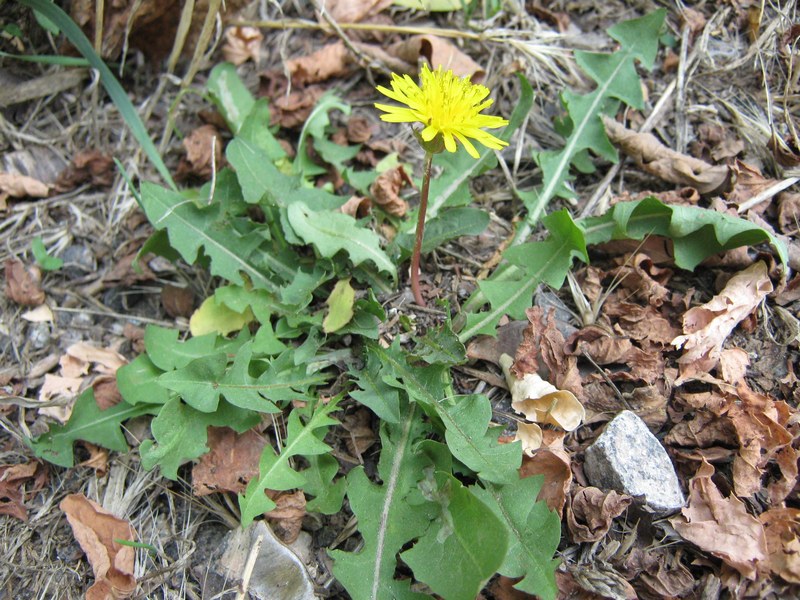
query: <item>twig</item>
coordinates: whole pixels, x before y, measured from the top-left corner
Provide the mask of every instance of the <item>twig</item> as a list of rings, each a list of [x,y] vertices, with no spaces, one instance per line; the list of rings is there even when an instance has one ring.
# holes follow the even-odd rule
[[[777,182],[764,190],[752,198],[743,203],[738,207],[737,212],[740,214],[745,212],[751,208],[771,198],[791,186],[800,181],[800,177],[792,177]]]

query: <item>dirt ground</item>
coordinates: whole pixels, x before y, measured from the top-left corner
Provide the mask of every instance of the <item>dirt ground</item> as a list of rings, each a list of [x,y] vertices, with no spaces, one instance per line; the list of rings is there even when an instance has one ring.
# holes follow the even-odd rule
[[[8,282],[14,258],[31,268],[33,240],[41,238],[50,255],[64,259],[63,268],[40,275],[50,319],[23,316],[32,308],[0,294],[0,468],[35,463],[21,484],[0,489],[0,598],[82,598],[94,574],[58,505],[69,494],[81,493],[126,519],[154,552],[137,549],[137,598],[235,598],[237,589],[219,565],[226,535],[239,525],[235,495],[194,495],[189,464],[175,483],[141,467],[135,442],[148,436],[147,416],[127,423],[131,451],[123,456],[78,443],[75,468],[63,469],[37,461],[23,440],[44,432],[79,389],[41,394],[47,377],[58,372],[60,359],[79,342],[115,351],[129,361],[142,351],[142,329],[150,323],[187,331],[189,315],[216,282],[203,270],[154,258],[138,271],[131,263],[153,231],[111,159],[115,157],[136,180],[159,181],[122,119],[89,70],[0,59],[0,86],[7,89],[37,80],[24,101],[0,93],[0,171],[25,173],[50,186],[40,199],[24,193],[0,198],[0,259]],[[384,46],[415,33],[444,34],[487,73],[483,82],[495,93],[494,113],[509,116],[519,99],[515,71],[525,72],[537,94],[522,137],[503,154],[513,172],[493,171],[471,182],[475,203],[491,213],[491,226],[480,236],[452,241],[424,259],[423,287],[458,307],[475,288],[476,279],[509,238],[522,210],[508,183],[527,190],[542,179],[530,152],[564,145],[552,122],[561,112],[560,94],[566,87],[583,94],[592,88],[572,57],[572,50],[611,52],[616,46],[605,30],[619,22],[666,6],[668,30],[652,73],[640,70],[648,108],[625,113],[628,128],[647,127],[666,147],[716,165],[736,165],[739,181],[754,182],[747,198],[706,194],[663,180],[624,157],[617,166],[594,156],[595,172],[575,177],[575,201],[554,201],[548,211],[567,206],[575,215],[598,214],[613,202],[655,194],[663,200],[735,212],[781,234],[795,263],[800,205],[798,129],[800,122],[800,16],[793,0],[762,3],[737,0],[697,2],[681,11],[672,3],[650,1],[506,0],[497,13],[484,15],[494,3],[484,1],[468,20],[463,11],[436,13],[385,8],[376,23],[409,28],[376,34]],[[749,360],[744,380],[749,391],[785,410],[791,448],[798,450],[798,281],[765,246],[730,252],[687,273],[657,259],[649,246],[638,249],[650,258],[634,265],[636,245],[590,248],[591,266],[576,269],[576,281],[591,302],[612,285],[621,268],[636,272],[601,305],[597,325],[613,329],[633,304],[645,309],[660,292],[676,334],[685,309],[708,302],[733,275],[759,260],[765,260],[774,289],[726,340],[725,349],[740,349]],[[615,519],[609,533],[592,542],[577,542],[564,514],[558,579],[562,598],[800,598],[798,555],[787,557],[783,577],[768,569],[752,580],[742,577],[720,557],[682,539],[669,522],[631,513]],[[199,126],[220,121],[201,93],[211,67],[222,61],[223,31],[217,31],[183,94],[180,81],[191,66],[206,3],[199,3],[187,49],[170,72],[168,61],[179,13],[178,3],[164,3],[163,13],[131,35],[124,55],[124,18],[105,31],[108,61],[126,63],[121,80],[157,144],[164,139],[163,159],[185,186],[196,185],[209,178],[189,160],[182,140]],[[696,427],[696,394],[711,393],[708,381],[674,386],[681,354],[674,346],[642,344],[641,349],[658,355],[662,374],[647,389],[623,374],[630,366],[611,359],[596,368],[581,358],[583,373],[596,373],[585,399],[594,417],[564,440],[565,451],[574,459],[575,486],[582,482],[582,452],[619,408],[618,396],[628,399],[667,447],[686,493],[702,462],[715,463],[715,484],[725,497],[734,492],[734,448]],[[375,59],[368,68],[359,64],[358,43],[372,40],[364,32],[331,29],[307,1],[229,2],[225,21],[261,20],[260,58],[238,68],[252,92],[268,96],[288,125],[281,130],[288,146],[296,145],[298,106],[274,104],[285,92],[278,83],[289,59],[303,57],[343,34],[356,43],[350,69],[299,91],[311,95],[332,87],[377,129],[376,138],[404,149],[403,160],[422,169],[409,132],[377,120],[375,83],[385,82],[386,65]],[[347,509],[332,517],[305,516],[302,538],[319,597],[348,598],[331,574],[326,547],[355,548],[358,541]],[[25,7],[5,3],[0,21],[20,26],[22,47],[8,34],[0,38],[0,50],[14,54],[74,54],[58,36],[44,32]],[[489,393],[500,423],[511,410],[501,368],[478,358],[454,371],[458,391]],[[796,458],[793,483],[776,503],[769,489],[782,475],[774,460],[764,467],[764,488],[740,500],[752,516],[777,508],[794,511],[782,534],[796,540],[800,527]],[[410,307],[406,280],[396,294],[381,298],[388,313],[415,312],[419,328],[442,321],[441,311]],[[580,328],[574,296],[566,286],[548,297],[574,314],[563,319],[573,330]],[[527,598],[499,577],[482,593],[485,599]],[[189,309],[164,306],[175,285],[190,289]],[[764,178],[791,184],[750,207],[745,204],[766,188]],[[341,451],[342,474],[351,468],[341,430],[332,444]],[[163,137],[172,106],[178,107],[173,136]],[[363,456],[373,474],[378,453],[375,446]],[[70,8],[88,19],[93,10],[76,2]],[[82,380],[81,386],[109,384],[101,377]],[[626,554],[624,541],[637,535],[641,537]]]

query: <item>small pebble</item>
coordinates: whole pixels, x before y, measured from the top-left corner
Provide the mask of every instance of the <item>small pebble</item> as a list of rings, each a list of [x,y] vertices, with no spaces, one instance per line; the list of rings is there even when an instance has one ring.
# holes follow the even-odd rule
[[[585,452],[584,472],[592,485],[605,490],[613,490],[633,496],[644,496],[646,505],[656,513],[663,514],[674,512],[683,506],[684,498],[674,467],[663,446],[636,414],[630,411],[624,411],[605,426],[605,430]]]

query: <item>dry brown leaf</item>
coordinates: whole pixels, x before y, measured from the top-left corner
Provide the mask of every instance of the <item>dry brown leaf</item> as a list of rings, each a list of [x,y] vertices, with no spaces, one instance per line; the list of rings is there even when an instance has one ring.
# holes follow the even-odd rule
[[[739,450],[734,460],[733,469],[734,488],[738,496],[748,497],[762,490],[762,477],[768,464],[779,450],[787,449],[793,452],[795,466],[798,454],[791,448],[793,437],[780,421],[787,422],[788,414],[781,415],[777,403],[767,396],[755,393],[745,386],[741,386],[736,390],[741,402],[731,404],[727,416],[736,431]],[[781,479],[772,486],[771,495],[778,495],[773,499],[780,503],[792,490],[796,481],[797,466],[787,472],[781,472]]]
[[[195,306],[195,298],[194,293],[190,287],[178,287],[167,283],[161,291],[161,302],[166,313],[172,318],[183,317],[188,318],[193,314]]]
[[[228,427],[208,427],[208,443],[210,451],[202,456],[192,469],[192,483],[194,492],[198,497],[217,492],[243,493],[250,478],[258,475],[260,457],[267,441],[264,437],[252,429],[240,435]]]
[[[20,259],[10,258],[5,261],[5,294],[12,301],[22,306],[38,306],[44,303],[45,295],[41,288],[41,270],[34,265],[27,269]]]
[[[692,186],[702,194],[713,194],[723,192],[730,188],[732,176],[730,168],[724,165],[711,165],[703,161],[687,155],[679,153],[663,145],[654,135],[647,133],[638,133],[628,129],[609,117],[604,117],[603,121],[610,140],[626,154],[634,159],[638,166],[647,172],[668,182],[683,186]]]
[[[274,532],[285,544],[290,544],[296,540],[302,527],[302,522],[306,514],[306,500],[302,489],[294,492],[267,492],[270,497],[276,504],[276,508],[266,513],[265,517],[270,521]]]
[[[750,363],[749,357],[746,351],[740,348],[729,348],[721,351],[719,359],[719,369],[721,372],[722,380],[733,385],[737,385],[743,381],[748,367]]]
[[[287,94],[282,94],[278,96],[268,96],[274,99],[270,107],[270,125],[279,125],[283,128],[291,129],[304,125],[307,121],[318,100],[325,91],[320,85],[312,85],[302,90],[295,90]]]
[[[357,23],[375,16],[393,4],[393,0],[326,0],[324,5],[325,9],[336,22],[341,23]]]
[[[616,319],[615,328],[631,339],[639,341],[645,340],[665,346],[670,344],[673,339],[679,335],[680,331],[651,304],[644,305],[632,303],[620,298],[620,295],[614,294],[603,304],[602,310],[603,314],[610,319]]]
[[[368,142],[372,136],[378,129],[375,123],[363,116],[357,115],[353,115],[348,120],[346,126],[346,132],[347,140],[352,143],[357,144]]]
[[[34,480],[34,489],[41,489],[47,478],[47,472],[39,462],[34,461],[12,465],[0,465],[0,515],[8,515],[24,521],[28,521],[28,514],[24,502],[25,496],[24,485],[30,480]]]
[[[339,207],[338,211],[356,218],[357,217],[363,217],[368,214],[371,207],[371,203],[369,199],[361,196],[353,195],[341,206]]]
[[[612,491],[605,492],[594,487],[585,487],[576,491],[567,507],[566,521],[574,543],[599,541],[607,534],[614,519],[623,513],[632,502],[632,497]]]
[[[793,508],[774,508],[759,515],[760,520],[764,527],[768,552],[768,562],[770,570],[788,582],[796,584],[800,583],[800,510]]]
[[[94,573],[95,582],[86,592],[86,600],[118,600],[130,597],[136,590],[137,585],[134,575],[135,549],[131,546],[121,544],[115,540],[135,541],[137,536],[130,523],[115,516],[81,494],[70,494],[58,506],[64,512],[71,527],[75,538],[85,553]]]
[[[293,84],[303,86],[308,84],[322,82],[332,78],[346,75],[350,71],[351,59],[350,54],[343,41],[339,40],[327,45],[307,56],[286,60],[286,67],[291,76]]]
[[[98,477],[104,477],[108,470],[109,454],[109,450],[105,448],[83,441],[82,444],[89,452],[89,458],[76,466],[88,467],[93,469]]]
[[[95,372],[108,375],[114,375],[119,368],[127,363],[127,360],[120,354],[114,350],[107,348],[98,348],[86,342],[78,342],[68,347],[66,351],[67,356],[87,364],[91,363]],[[84,369],[84,374],[89,369]]]
[[[102,280],[105,287],[129,287],[141,282],[152,281],[158,278],[149,267],[148,262],[155,256],[151,254],[147,254],[143,257],[139,257],[139,250],[128,253],[120,258],[116,258],[113,268],[104,275]]]
[[[538,372],[543,377],[554,384],[558,389],[570,391],[577,397],[581,397],[582,389],[581,375],[578,369],[577,358],[566,353],[564,336],[558,328],[554,311],[550,310],[546,318],[544,310],[538,306],[525,311],[530,325],[523,333],[523,339],[516,352],[513,370],[517,377],[522,377],[526,374]]]
[[[360,461],[363,453],[373,445],[377,440],[375,433],[371,425],[371,413],[367,409],[363,408],[358,410],[353,414],[346,415],[341,421],[342,426],[347,433],[345,439],[345,443],[349,453]]]
[[[459,77],[470,76],[472,83],[480,83],[485,76],[485,70],[470,57],[457,48],[451,41],[432,35],[416,35],[390,46],[388,52],[405,62],[414,65],[419,64],[420,58],[425,58],[434,70],[440,66],[446,70],[452,70],[455,75]]]
[[[544,500],[548,507],[561,517],[567,494],[572,482],[571,461],[569,456],[564,450],[554,448],[539,448],[532,457],[524,456],[519,472],[521,478],[530,477],[536,475],[543,475],[545,479],[536,500]]]
[[[115,375],[99,375],[91,382],[96,404],[101,410],[105,410],[118,404],[123,400],[117,384]]]
[[[704,461],[689,483],[689,496],[687,506],[682,509],[682,516],[673,517],[669,520],[683,538],[724,561],[749,580],[755,578],[760,564],[767,560],[767,547],[764,529],[759,520],[748,513],[744,504],[734,496],[723,497],[711,478],[714,473],[713,466]]]
[[[504,354],[514,356],[523,340],[523,332],[528,328],[529,322],[519,320],[507,323],[498,327],[495,336],[478,336],[467,345],[467,357],[471,360],[483,360],[500,366],[500,357]],[[538,362],[529,366],[522,367],[523,372],[538,372]]]
[[[44,198],[48,196],[50,189],[48,185],[34,178],[16,173],[8,173],[0,171],[0,197],[8,197],[21,198],[25,197],[38,198]]]
[[[723,343],[739,322],[750,314],[773,288],[769,278],[767,265],[763,261],[759,261],[730,279],[728,283],[721,292],[704,305],[689,309],[683,316],[683,335],[677,337],[671,343],[678,348],[683,348],[683,355],[679,358],[680,376],[675,385],[691,380],[701,374],[707,374],[718,364]]]
[[[223,143],[219,132],[215,126],[206,124],[195,129],[183,139],[183,144],[186,154],[179,165],[177,177],[182,180],[192,176],[207,180],[211,178],[215,170],[219,170],[223,165]]]
[[[112,185],[115,174],[115,167],[112,157],[95,149],[86,149],[74,156],[70,164],[64,171],[60,173],[55,184],[56,191],[63,193],[72,190],[81,185],[88,182],[97,187],[108,187]]]
[[[226,61],[238,66],[251,59],[256,65],[260,64],[261,44],[263,40],[263,35],[259,29],[248,26],[235,26],[228,28],[225,32],[225,40],[222,50],[223,56]]]
[[[408,209],[408,205],[406,201],[399,197],[399,191],[406,185],[414,185],[401,164],[380,174],[370,187],[370,191],[375,203],[383,208],[388,214],[399,217],[403,217],[406,213]]]
[[[681,598],[688,597],[696,585],[695,577],[688,568],[681,563],[680,558],[681,552],[660,552],[656,561],[644,572],[640,574],[639,579],[655,597],[664,598]]]

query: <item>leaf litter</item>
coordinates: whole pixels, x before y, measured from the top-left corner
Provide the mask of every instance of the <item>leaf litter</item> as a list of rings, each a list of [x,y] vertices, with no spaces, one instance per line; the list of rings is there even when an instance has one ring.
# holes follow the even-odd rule
[[[566,436],[547,416],[538,433],[540,449],[530,449],[520,469],[523,476],[544,475],[538,496],[567,521],[568,536],[561,540],[559,554],[564,566],[555,572],[562,598],[592,593],[628,598],[633,591],[663,597],[715,589],[752,590],[741,578],[761,577],[759,592],[787,593],[787,584],[798,584],[797,545],[797,386],[791,375],[797,359],[796,342],[780,350],[782,364],[774,372],[776,383],[766,390],[751,376],[760,359],[775,344],[764,332],[759,305],[771,303],[772,287],[780,285],[771,264],[757,261],[740,288],[736,274],[724,266],[701,266],[696,276],[674,268],[672,248],[654,235],[634,253],[630,247],[614,259],[613,243],[591,250],[592,262],[580,284],[590,303],[595,303],[614,277],[621,282],[598,306],[596,322],[559,318],[543,310],[527,313],[528,321],[511,325],[525,331],[525,339],[501,337],[502,351],[515,358],[516,377],[534,376],[576,397],[584,411],[579,426]],[[77,278],[82,286],[110,273],[110,248],[119,247],[134,257],[143,238],[124,214],[134,203],[115,183],[109,193],[97,193],[96,188],[108,185],[108,162],[94,164],[74,150],[81,144],[68,143],[63,150],[85,172],[69,184],[90,186],[76,202],[56,198],[45,206],[43,223],[27,222],[24,213],[35,200],[9,197],[2,234],[10,243],[3,258],[26,257],[22,242],[45,229],[60,251],[69,250],[74,266],[84,247],[100,261],[98,272],[76,271],[45,276],[40,299],[52,298],[55,311],[52,345],[61,355],[77,339],[93,341],[96,347],[112,347],[126,339],[121,326],[129,317],[161,320],[166,324],[186,327],[186,323],[163,314],[158,296],[144,286],[161,286],[164,279],[182,283],[187,273],[166,268],[148,280],[120,279],[119,287],[132,297],[139,296],[129,316],[102,287],[88,288],[90,301],[64,291]],[[639,519],[635,503],[606,490],[596,492],[586,486],[581,470],[581,452],[599,432],[599,426],[628,404],[653,416],[645,421],[664,439],[690,493],[689,504],[671,521],[676,533],[669,546],[651,550],[653,530],[644,521],[638,530],[629,527]],[[699,149],[672,154],[662,144],[654,154],[668,159],[665,167],[642,180],[641,172],[627,166],[623,188],[632,190],[663,187],[656,177],[675,185],[690,185],[698,194],[688,196],[696,204],[736,172],[734,190],[724,198],[727,204],[738,208],[781,178],[764,177],[754,164],[774,151],[749,138],[740,145],[742,127],[723,113],[714,114],[727,141],[713,142],[708,152]],[[322,14],[317,15],[320,29],[297,30],[288,36],[292,64],[307,65],[290,71],[295,77],[270,90],[273,123],[289,129],[302,127],[320,97],[331,83],[350,85],[367,72],[342,39],[320,33],[330,27]],[[181,505],[184,523],[172,522],[180,536],[192,537],[204,529],[187,516],[193,509],[230,518],[230,498],[219,490],[237,494],[258,469],[251,434],[228,431],[222,436],[209,432],[208,453],[193,467],[192,486],[209,491],[209,503],[190,509],[179,501],[190,485],[149,495],[143,494],[137,518],[144,521],[164,503]],[[438,63],[443,39],[430,32],[425,13],[387,12],[388,2],[326,3],[325,7],[339,24],[371,22],[381,36],[380,24],[398,21],[420,29],[420,35],[376,43],[361,31],[345,29],[347,40],[365,56],[380,56],[379,49],[413,73],[420,56]],[[303,493],[267,491],[275,507],[266,515],[288,539],[306,529],[325,541],[345,530],[346,512],[323,524],[307,515]],[[377,429],[363,411],[337,425],[327,424],[342,443],[333,445],[332,455],[349,457],[340,463],[343,474],[358,460],[370,476],[376,469],[375,441]],[[427,267],[432,286],[452,292],[452,304],[464,296],[459,290],[479,269],[456,257],[467,246],[456,240]],[[517,215],[499,190],[508,184],[498,176],[488,174],[472,184],[477,197],[491,207],[493,226],[501,230]],[[519,53],[522,33],[498,16],[512,42],[504,47],[489,41],[504,63],[514,61],[531,69],[553,69],[557,63],[543,55]],[[258,36],[238,29],[233,34],[246,67],[260,59],[267,69],[283,70],[287,64],[269,44],[254,45]],[[529,141],[547,148],[556,135],[546,111],[555,112],[560,101],[543,85],[539,91],[543,109],[531,112]],[[758,204],[758,210],[791,237],[797,232],[793,195],[785,193]],[[549,17],[548,34],[555,36],[573,26],[590,32],[615,23],[609,6],[592,17],[567,12],[558,20]],[[366,165],[403,146],[388,138],[397,130],[378,129],[375,140],[348,136],[348,142],[365,144],[360,152],[371,153]],[[20,491],[29,478],[7,478],[14,514],[21,517],[24,508],[40,516],[40,499]],[[478,60],[464,72],[482,73],[496,82],[498,75],[484,48],[464,37],[459,48]],[[31,324],[13,332],[15,356],[31,362],[50,349],[35,347]],[[474,370],[493,371],[502,384],[498,347],[481,350],[470,344]],[[127,434],[137,429],[131,421],[126,432],[112,425],[101,438],[117,446],[111,455],[112,471],[124,448],[139,441]],[[196,144],[198,163],[190,175],[202,180],[214,176],[209,144],[202,140]],[[94,370],[113,369],[83,355],[73,366],[74,387],[66,391],[74,398],[81,389],[88,365],[100,365]],[[51,492],[56,502],[68,492],[79,492],[90,471],[78,466],[66,486]],[[129,575],[127,546],[118,548],[124,559],[113,556],[113,543],[93,550]],[[533,175],[536,167],[511,155],[504,157],[519,182]],[[709,31],[713,52],[725,48],[736,28],[730,19],[726,29]],[[180,117],[189,133],[202,124],[196,117],[201,106],[188,102]],[[496,597],[525,597],[515,590],[501,577],[485,592]],[[469,393],[489,380],[465,374],[456,381],[460,392]],[[323,55],[313,53],[329,45],[336,48],[343,63],[315,65]],[[120,46],[122,18],[114,13],[107,50]],[[192,272],[189,285],[201,297],[207,296],[208,276]],[[20,560],[22,545],[6,534],[3,544],[11,560]],[[189,574],[194,556],[170,561],[166,569]],[[696,358],[681,359],[669,343],[682,334],[684,353],[696,347]],[[713,104],[687,84],[679,101]],[[461,27],[459,12],[437,16],[439,26]],[[37,433],[43,430],[44,420],[28,411],[24,426]],[[657,73],[647,82],[660,92],[672,76],[666,71]],[[480,265],[490,258],[495,248],[486,247],[466,256]],[[517,102],[510,84],[503,84],[497,104]],[[476,510],[457,487],[453,497],[461,510]],[[701,68],[718,67],[722,54],[701,56]],[[83,399],[80,410],[95,416],[103,413],[93,397],[91,406]],[[376,484],[357,474],[353,481],[374,494]],[[588,196],[588,179],[576,182],[579,201]],[[356,84],[347,90],[355,103],[366,97]],[[416,198],[409,190],[398,189],[393,192],[400,202]],[[517,579],[525,574],[506,564],[499,572]],[[105,523],[106,516],[92,505],[80,507]],[[452,584],[430,577],[431,588],[444,591]],[[416,314],[420,329],[435,322],[424,313]],[[553,37],[559,41],[548,52],[571,46],[566,38]],[[505,423],[499,399],[492,418]],[[383,342],[389,342],[400,330],[385,329]],[[80,582],[73,582],[71,596],[85,590]],[[96,498],[101,499],[107,476],[102,476]],[[331,584],[321,564],[319,583]],[[699,170],[687,167],[702,159],[707,166]],[[713,81],[719,94],[730,82]],[[71,230],[58,229],[62,219],[69,219]],[[153,90],[146,86],[137,90],[142,99]],[[743,334],[749,337],[753,346],[740,347]],[[105,540],[105,533],[76,534],[76,538],[89,535]],[[734,286],[719,285],[716,278],[735,282]],[[129,346],[122,346],[122,354],[134,358]],[[213,161],[219,169],[225,164],[218,154]],[[748,84],[761,91],[762,78]],[[269,431],[281,433],[281,423],[274,423]],[[630,121],[637,124],[645,115],[633,114]],[[262,86],[267,90],[273,80],[264,76]],[[700,172],[714,174],[718,179],[698,177]],[[215,150],[222,153],[227,132]],[[748,162],[725,162],[738,155]],[[78,306],[83,314],[61,310]],[[569,305],[573,300],[563,292],[560,297]],[[100,584],[108,576],[95,571]],[[147,53],[152,66],[156,48]],[[24,299],[37,296],[35,291],[21,295]],[[13,305],[3,304],[4,318]],[[28,588],[42,590],[40,580]],[[690,120],[698,132],[703,123]],[[442,507],[440,519],[446,520],[447,509]],[[694,325],[699,313],[704,327]],[[204,460],[210,473],[201,475]],[[488,233],[480,238],[496,244]],[[363,538],[372,544],[369,528]],[[158,584],[166,593],[171,583]],[[101,315],[91,316],[100,303]],[[364,265],[379,267],[364,257]],[[79,457],[92,459],[79,448]],[[386,436],[385,447],[396,442]],[[495,390],[491,400],[504,395]],[[592,19],[605,20],[601,28]],[[538,23],[530,31],[543,31]],[[71,457],[73,440],[67,440]],[[161,31],[153,24],[150,34]],[[261,73],[251,69],[254,80]],[[76,557],[72,565],[84,564]]]

